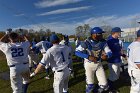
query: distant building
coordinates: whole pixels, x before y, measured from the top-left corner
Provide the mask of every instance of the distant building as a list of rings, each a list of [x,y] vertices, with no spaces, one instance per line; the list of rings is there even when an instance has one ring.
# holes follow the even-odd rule
[[[136,31],[139,30],[139,27],[134,27],[136,28],[126,28],[121,30],[125,32],[122,32],[121,34],[122,39],[121,37],[121,39],[125,41],[123,42],[131,42],[135,40],[136,38]]]

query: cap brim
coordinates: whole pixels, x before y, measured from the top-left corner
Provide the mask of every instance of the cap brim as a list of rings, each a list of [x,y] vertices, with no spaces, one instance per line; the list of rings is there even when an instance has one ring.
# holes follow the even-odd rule
[[[125,32],[123,31],[110,31],[113,32]]]

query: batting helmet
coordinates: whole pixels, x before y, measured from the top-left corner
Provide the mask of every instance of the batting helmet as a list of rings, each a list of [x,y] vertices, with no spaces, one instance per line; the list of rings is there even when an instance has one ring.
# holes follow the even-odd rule
[[[91,34],[95,34],[102,33],[106,33],[99,27],[95,27],[91,29]]]

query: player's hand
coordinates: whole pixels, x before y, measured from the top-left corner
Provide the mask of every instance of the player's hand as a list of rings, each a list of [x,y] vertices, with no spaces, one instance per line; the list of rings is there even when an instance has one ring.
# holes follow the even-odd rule
[[[88,59],[93,62],[96,63],[97,63],[97,58],[92,56],[89,56]]]
[[[32,78],[36,75],[34,71],[33,73],[30,74],[30,78]]]

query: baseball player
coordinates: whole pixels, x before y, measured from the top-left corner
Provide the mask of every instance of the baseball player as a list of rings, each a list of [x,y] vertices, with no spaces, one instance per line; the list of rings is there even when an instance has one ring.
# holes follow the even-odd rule
[[[110,86],[110,90],[115,91],[116,91],[115,87],[113,83],[119,79],[120,71],[121,60],[122,62],[121,57],[121,56],[124,57],[126,57],[126,55],[122,53],[122,47],[120,43],[120,40],[117,38],[119,38],[122,31],[121,30],[119,27],[114,27],[111,32],[111,34],[108,38],[107,43],[109,47],[112,52],[112,57],[108,59],[110,60],[108,60],[109,64],[108,65],[110,73],[109,76],[109,81],[108,79]]]
[[[26,37],[24,35],[23,38],[25,41],[26,42],[19,42],[19,38],[20,38],[17,33],[13,32],[12,33],[4,35],[0,40],[0,50],[6,55],[7,63],[10,69],[10,75],[11,85],[13,92],[14,93],[27,93],[27,89],[29,81],[30,74],[29,74],[28,57],[28,50],[30,46],[30,44]],[[5,42],[7,38],[11,41],[9,43],[5,43]],[[23,86],[23,91],[22,89]]]
[[[45,37],[43,36],[41,41],[36,44],[35,46],[40,49],[41,52],[43,56],[44,56],[46,52],[52,45],[51,43],[47,41]],[[45,66],[47,77],[46,75],[45,79],[50,79],[49,76],[49,67],[51,66],[47,65]]]
[[[81,41],[80,42],[80,37],[77,37],[76,41],[75,42],[76,47],[78,47],[79,46]]]
[[[136,41],[132,42],[128,47],[127,51],[128,63],[128,71],[129,75],[131,78],[131,88],[130,93],[140,93],[140,56],[139,58],[140,52],[140,30],[138,30],[137,33],[137,37]]]
[[[91,29],[91,37],[90,37],[83,42],[76,48],[76,50],[75,54],[80,57],[84,58],[84,63],[86,78],[86,84],[87,82],[86,89],[86,93],[91,93],[92,89],[93,91],[94,85],[94,77],[96,73],[97,79],[99,81],[98,85],[99,85],[98,93],[102,93],[102,92],[107,90],[108,88],[107,80],[105,74],[101,61],[101,60],[106,59],[111,56],[111,52],[107,45],[105,40],[102,37],[102,33],[104,33],[104,31],[99,27],[95,27]]]
[[[38,58],[39,54],[38,56],[39,52],[39,48],[35,47],[36,43],[37,43],[35,39],[32,40],[34,41],[32,41],[29,53],[28,58],[29,56],[29,68],[31,73],[33,67],[36,68],[39,60],[39,56]]]
[[[53,34],[52,36],[51,34],[50,41],[52,42],[53,46],[47,50],[47,51],[43,57],[41,61],[37,67],[34,73],[31,74],[31,76],[35,75],[36,74],[40,71],[42,67],[47,65],[50,64],[51,67],[54,72],[54,84],[53,82],[54,93],[68,93],[68,81],[69,75],[70,73],[68,68],[69,60],[68,58],[69,56],[70,51],[68,46],[63,45],[59,45],[59,37],[58,39],[57,35]]]
[[[121,63],[120,68],[121,66],[121,72],[124,73],[126,68],[124,67],[127,66],[126,59],[127,61],[127,57],[125,57],[121,56]],[[119,40],[119,43],[121,47],[121,53],[124,54],[125,54],[124,51],[125,51],[123,41],[121,40]]]
[[[70,73],[71,77],[74,77],[73,65],[72,58],[73,50],[71,45],[69,41],[69,38],[66,34],[65,36],[64,34],[63,39],[59,44],[68,46],[70,48],[71,52],[69,56],[69,65],[68,66],[71,73],[71,75]]]

